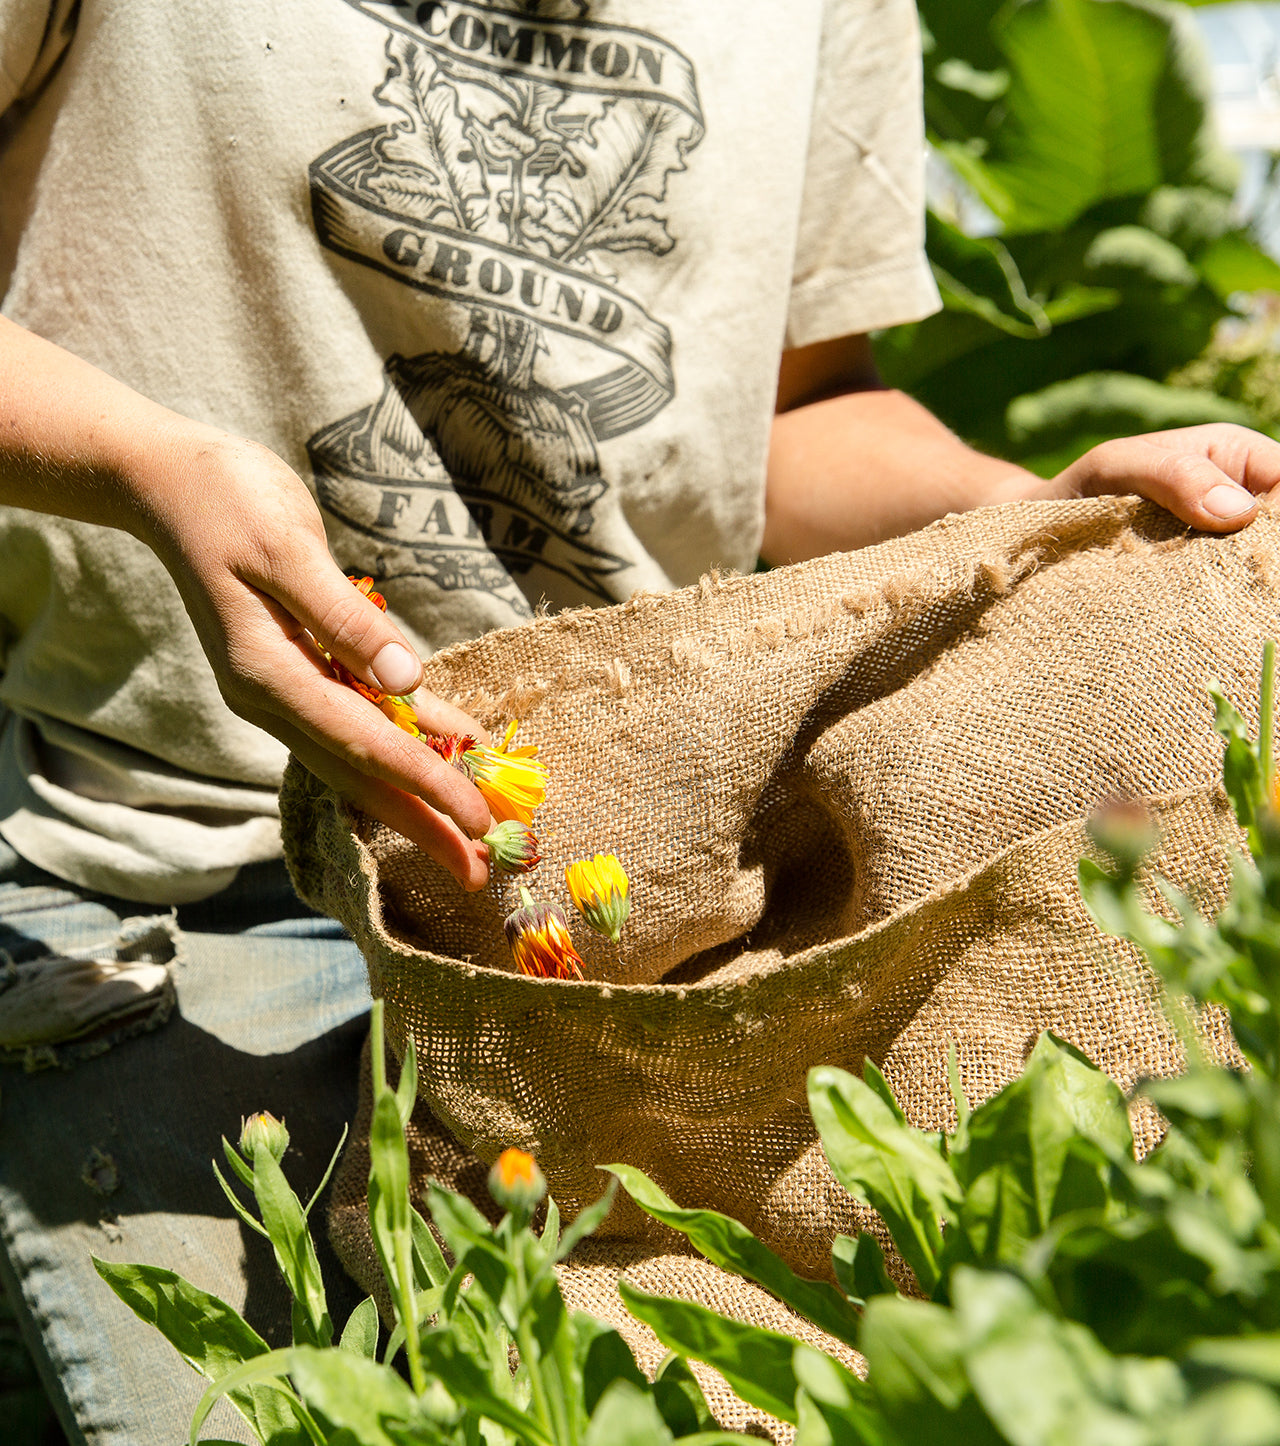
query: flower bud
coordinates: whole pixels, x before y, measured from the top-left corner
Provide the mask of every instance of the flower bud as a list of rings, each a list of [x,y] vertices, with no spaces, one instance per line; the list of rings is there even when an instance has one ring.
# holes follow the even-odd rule
[[[1158,841],[1158,829],[1146,808],[1136,800],[1113,798],[1104,801],[1087,821],[1086,828],[1089,837],[1101,850],[1109,855],[1128,873],[1132,873]]]
[[[525,1215],[530,1214],[547,1193],[545,1179],[533,1156],[517,1148],[512,1147],[503,1151],[491,1169],[488,1179],[488,1188],[493,1199],[505,1210]]]
[[[263,1111],[255,1114],[243,1121],[239,1145],[241,1153],[252,1163],[258,1150],[262,1149],[274,1157],[277,1162],[281,1160],[289,1144],[290,1136],[282,1120],[278,1120],[268,1112]]]
[[[537,840],[528,824],[517,820],[505,820],[496,824],[482,840],[489,849],[491,861],[496,867],[515,873],[524,873],[530,871],[540,862],[541,856]]]

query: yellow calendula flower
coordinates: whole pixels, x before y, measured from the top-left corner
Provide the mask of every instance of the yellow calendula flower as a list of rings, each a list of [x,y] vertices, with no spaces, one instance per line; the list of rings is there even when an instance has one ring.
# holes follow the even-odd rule
[[[378,704],[382,712],[401,729],[416,737],[422,736],[418,726],[416,711],[409,696],[383,695]]]
[[[516,820],[529,825],[546,795],[547,769],[537,758],[537,746],[510,747],[519,723],[512,721],[501,743],[494,746],[474,744],[462,754],[462,767],[480,791],[496,821]]]
[[[567,866],[565,873],[566,883],[575,906],[592,929],[617,943],[630,911],[629,880],[619,860],[612,854],[596,854],[593,859],[576,861]]]
[[[534,977],[562,979],[582,978],[581,959],[573,945],[564,914],[556,905],[537,904],[527,888],[521,888],[522,906],[511,913],[504,922],[504,933],[518,969],[522,974]]]

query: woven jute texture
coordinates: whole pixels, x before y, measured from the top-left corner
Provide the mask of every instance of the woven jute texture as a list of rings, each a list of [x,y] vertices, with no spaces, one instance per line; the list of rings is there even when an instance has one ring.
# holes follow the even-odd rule
[[[1110,796],[1148,800],[1164,828],[1156,865],[1212,909],[1225,897],[1235,836],[1219,786],[1221,750],[1205,685],[1213,677],[1254,723],[1262,645],[1280,626],[1280,525],[1270,513],[1230,538],[1191,533],[1149,503],[1107,499],[983,509],[873,548],[751,577],[713,577],[677,593],[536,620],[435,656],[424,686],[463,705],[495,732],[515,717],[550,769],[549,796],[536,821],[545,859],[530,881],[536,895],[565,904],[564,864],[597,851],[615,851],[632,879],[633,910],[620,948],[577,930],[587,981],[538,981],[515,975],[500,926],[516,890],[508,881],[471,896],[399,836],[346,808],[294,762],[281,795],[286,854],[301,896],[346,923],[364,953],[396,1053],[413,1034],[422,1075],[416,1168],[483,1194],[481,1165],[512,1144],[535,1153],[566,1216],[601,1194],[605,1162],[639,1165],[681,1204],[714,1207],[740,1219],[802,1272],[828,1274],[831,1237],[874,1224],[830,1177],[805,1104],[805,1072],[822,1061],[858,1071],[868,1055],[882,1067],[910,1119],[930,1129],[953,1122],[945,1059],[952,1042],[968,1099],[982,1100],[1017,1074],[1039,1030],[1052,1028],[1126,1086],[1182,1063],[1153,982],[1131,950],[1099,936],[1080,903],[1074,875],[1089,811]],[[680,1293],[733,1294],[734,1283],[679,1253],[673,1237],[620,1199],[584,1261],[565,1274],[570,1296],[617,1320],[616,1269]],[[368,1149],[356,1139],[336,1187],[330,1226],[340,1253],[364,1284],[374,1285],[363,1201]],[[1203,1025],[1221,1056],[1235,1050],[1220,1018]],[[740,1313],[759,1315],[765,1296],[740,1288]],[[1136,1116],[1140,1144],[1154,1141],[1157,1121]]]

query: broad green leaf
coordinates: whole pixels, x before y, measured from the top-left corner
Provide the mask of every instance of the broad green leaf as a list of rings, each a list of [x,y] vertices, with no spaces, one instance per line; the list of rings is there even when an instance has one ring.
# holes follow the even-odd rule
[[[496,1307],[504,1301],[512,1274],[512,1263],[496,1241],[493,1227],[466,1198],[431,1182],[428,1188],[428,1207],[433,1221],[459,1265],[474,1274],[478,1285]]]
[[[1280,1404],[1275,1391],[1254,1381],[1232,1381],[1207,1390],[1170,1415],[1161,1432],[1159,1446],[1271,1446],[1280,1441]]]
[[[965,1371],[986,1413],[1012,1446],[1038,1446],[1047,1441],[1094,1441],[1145,1446],[1150,1438],[1141,1418],[1165,1413],[1180,1406],[1186,1392],[1173,1361],[1125,1362],[1110,1356],[1083,1326],[1063,1320],[1040,1304],[1022,1282],[1002,1273],[961,1268],[955,1274],[953,1290]]]
[[[973,1396],[963,1364],[964,1336],[954,1311],[932,1303],[895,1296],[881,1296],[867,1303],[861,1347],[869,1363],[869,1385],[890,1427],[903,1442],[963,1443],[967,1446],[1006,1446],[1002,1437],[995,1431]]]
[[[725,1318],[695,1303],[645,1294],[623,1279],[619,1281],[619,1291],[629,1311],[651,1327],[662,1343],[681,1356],[701,1360],[718,1370],[742,1399],[793,1425],[796,1421],[795,1395],[797,1385],[792,1359],[796,1342],[788,1336]]]
[[[1270,1333],[1220,1338],[1209,1338],[1192,1341],[1185,1350],[1185,1360],[1216,1372],[1255,1379],[1274,1386],[1280,1386],[1280,1333]]]
[[[1131,224],[1101,229],[1092,239],[1083,258],[1084,269],[1102,284],[1143,284],[1158,288],[1194,288],[1200,276],[1180,247],[1148,228]]]
[[[585,1413],[590,1417],[608,1386],[615,1380],[625,1379],[642,1388],[647,1384],[628,1345],[616,1330],[602,1321],[581,1312],[574,1312],[571,1318]]]
[[[191,1446],[196,1446],[201,1426],[217,1402],[225,1396],[238,1405],[240,1400],[248,1397],[256,1400],[264,1391],[296,1412],[297,1431],[286,1435],[264,1430],[253,1416],[248,1417],[262,1441],[270,1446],[308,1442],[321,1444],[324,1440],[313,1421],[286,1384],[293,1347],[262,1353],[227,1370],[211,1383],[202,1396],[193,1415],[188,1439]]]
[[[801,1409],[797,1445],[803,1446],[801,1430],[820,1441],[813,1415],[820,1420],[832,1445],[865,1446],[889,1446],[892,1441],[887,1423],[868,1388],[829,1356],[804,1344],[798,1344],[794,1356],[794,1365],[800,1388],[797,1401],[809,1403],[813,1413]]]
[[[656,1184],[636,1168],[618,1164],[605,1166],[622,1184],[632,1198],[647,1214],[681,1232],[714,1264],[756,1281],[800,1314],[839,1339],[853,1344],[860,1324],[858,1314],[841,1295],[828,1284],[803,1279],[737,1221],[716,1211],[679,1208]]]
[[[654,1399],[665,1422],[678,1439],[702,1432],[715,1432],[719,1427],[709,1407],[698,1381],[684,1359],[673,1353],[667,1356],[658,1368],[653,1384]]]
[[[187,1282],[173,1271],[150,1265],[111,1263],[92,1257],[96,1272],[139,1318],[158,1329],[190,1367],[211,1382],[219,1382],[241,1364],[267,1354],[268,1344],[227,1303]],[[230,1391],[232,1403],[258,1431],[260,1439],[275,1446],[297,1446],[308,1439],[287,1394],[263,1384]]]
[[[879,1211],[899,1250],[927,1293],[938,1284],[938,1261],[942,1244],[940,1220],[960,1202],[961,1192],[953,1171],[941,1153],[938,1137],[906,1125],[874,1089],[855,1076],[827,1065],[811,1070],[808,1077],[808,1103],[835,1178],[855,1197]]]
[[[1013,231],[1063,227],[1101,199],[1147,193],[1162,183],[1195,181],[1222,170],[1222,156],[1214,150],[1207,124],[1202,42],[1174,7],[1155,8],[1120,0],[1027,0],[1002,12],[992,32],[1011,74],[1001,122],[980,162],[955,146],[946,152],[986,203]]]
[[[537,1446],[556,1446],[553,1437],[533,1416],[521,1410],[507,1397],[498,1392],[474,1345],[467,1349],[456,1328],[424,1331],[421,1342],[423,1361],[429,1371],[447,1384],[449,1392],[457,1401],[479,1416],[492,1421]]]
[[[649,1393],[629,1380],[615,1380],[605,1391],[592,1415],[583,1440],[583,1446],[666,1446],[675,1439]]]
[[[361,1446],[405,1446],[409,1443],[445,1443],[453,1439],[450,1428],[458,1415],[456,1405],[443,1385],[434,1381],[423,1396],[416,1395],[390,1367],[338,1349],[297,1348],[290,1353],[289,1373],[306,1404],[340,1429],[348,1430]]]
[[[1125,372],[1090,371],[1016,398],[1008,406],[1006,421],[1010,444],[1020,452],[1043,453],[1072,442],[1082,434],[1102,439],[1212,422],[1228,422],[1249,425],[1255,420],[1247,407],[1192,388],[1174,387]]]
[[[1263,290],[1280,291],[1280,265],[1245,234],[1235,230],[1216,238],[1196,256],[1195,263],[1203,279],[1224,302],[1235,293]]]
[[[353,1309],[341,1334],[339,1346],[343,1349],[370,1359],[376,1358],[379,1333],[379,1317],[374,1297],[368,1296]]]
[[[259,1149],[254,1160],[254,1189],[264,1226],[272,1243],[277,1263],[298,1308],[295,1317],[295,1327],[301,1326],[301,1337],[295,1328],[295,1344],[326,1346],[332,1341],[332,1323],[328,1313],[323,1280],[303,1208],[297,1196],[286,1180],[280,1165],[268,1151]]]
[[[837,1235],[833,1243],[832,1252],[833,1269],[841,1290],[856,1303],[864,1303],[878,1294],[897,1294],[897,1288],[886,1272],[883,1253],[878,1240],[868,1231],[856,1237]],[[850,1340],[849,1344],[856,1344],[856,1340]]]
[[[945,1259],[948,1263],[971,1258],[987,1264],[1018,1262],[1026,1246],[1047,1229],[1058,1215],[1106,1205],[1109,1161],[1132,1158],[1132,1136],[1124,1097],[1113,1081],[1078,1051],[1045,1033],[1038,1040],[1021,1075],[973,1112],[968,1122],[963,1148],[952,1149],[951,1165],[967,1193],[946,1241]]]

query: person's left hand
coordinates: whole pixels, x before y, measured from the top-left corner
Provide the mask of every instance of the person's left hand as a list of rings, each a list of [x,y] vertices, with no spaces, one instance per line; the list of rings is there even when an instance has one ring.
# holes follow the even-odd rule
[[[1222,533],[1238,530],[1254,519],[1259,497],[1280,484],[1280,444],[1265,435],[1239,425],[1218,422],[1112,440],[1097,445],[1056,476],[1028,493],[1035,498],[1083,497],[1116,494],[1138,494],[1160,504],[1184,522],[1203,530]]]

